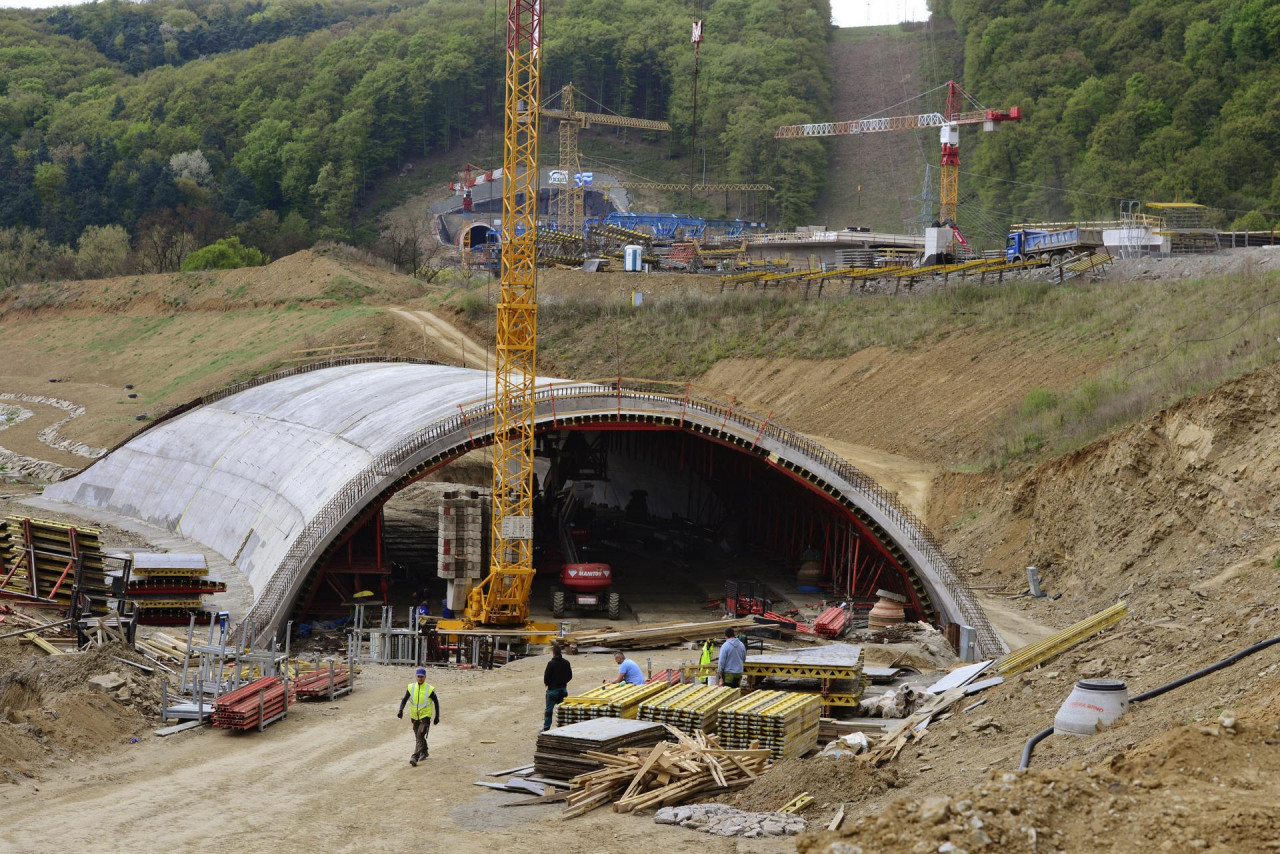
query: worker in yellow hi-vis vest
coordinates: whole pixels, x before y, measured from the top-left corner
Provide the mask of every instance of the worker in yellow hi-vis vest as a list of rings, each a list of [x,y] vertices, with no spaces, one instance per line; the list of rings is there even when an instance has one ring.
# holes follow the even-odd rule
[[[417,668],[415,681],[408,684],[406,692],[401,701],[397,717],[402,719],[406,704],[410,706],[410,717],[415,739],[415,751],[410,760],[411,765],[416,766],[419,760],[428,757],[427,735],[433,718],[436,725],[440,725],[440,704],[438,695],[433,687],[425,682],[426,672],[424,668]]]
[[[713,639],[706,639],[703,644],[700,661],[700,665],[705,668],[712,663],[715,646]],[[713,684],[713,680],[714,674],[705,674],[694,680],[695,683],[704,682],[708,685]]]

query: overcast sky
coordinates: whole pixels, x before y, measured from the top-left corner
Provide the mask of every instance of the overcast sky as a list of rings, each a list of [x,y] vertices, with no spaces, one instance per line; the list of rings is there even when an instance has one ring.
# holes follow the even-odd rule
[[[845,27],[890,24],[902,21],[924,21],[928,16],[925,0],[832,0],[833,20],[837,26]],[[0,7],[27,7],[44,8],[61,5],[70,5],[83,0],[0,0]]]
[[[928,17],[926,0],[831,0],[834,23],[838,26],[847,27],[890,24],[906,21],[925,21]]]

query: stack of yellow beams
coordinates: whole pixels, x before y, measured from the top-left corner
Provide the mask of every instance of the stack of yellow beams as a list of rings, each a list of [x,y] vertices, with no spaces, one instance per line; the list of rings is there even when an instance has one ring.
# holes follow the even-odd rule
[[[624,684],[601,686],[581,695],[568,697],[556,707],[558,718],[558,726],[604,717],[637,719],[639,706],[642,702],[667,690],[668,686],[664,682],[641,685]]]
[[[639,707],[638,718],[642,720],[666,723],[690,734],[699,730],[709,733],[716,732],[719,709],[743,696],[738,688],[697,685],[677,685],[643,702]]]
[[[1007,654],[996,663],[996,670],[1003,676],[1016,675],[1037,666],[1066,651],[1101,631],[1121,621],[1129,612],[1127,602],[1121,602],[1042,640],[1022,647]]]
[[[719,714],[719,740],[728,749],[743,749],[755,742],[771,750],[772,759],[779,760],[801,757],[816,747],[821,713],[821,701],[817,695],[777,691],[756,691],[721,708]]]

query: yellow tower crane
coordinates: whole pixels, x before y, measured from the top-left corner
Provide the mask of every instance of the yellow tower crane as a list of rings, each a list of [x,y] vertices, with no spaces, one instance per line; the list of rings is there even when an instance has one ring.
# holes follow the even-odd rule
[[[670,132],[671,126],[667,122],[627,117],[609,113],[579,111],[575,105],[575,89],[571,83],[561,89],[561,109],[542,108],[541,116],[559,119],[559,175],[553,176],[559,183],[557,210],[557,228],[579,235],[584,221],[584,204],[585,190],[579,177],[582,173],[578,144],[579,131],[594,124]]]
[[[536,235],[542,8],[542,0],[508,0],[504,125],[503,200],[500,289],[497,318],[494,412],[494,446],[490,572],[468,595],[464,622],[491,625],[524,625],[527,621],[532,577],[534,410],[534,387],[536,372]]]

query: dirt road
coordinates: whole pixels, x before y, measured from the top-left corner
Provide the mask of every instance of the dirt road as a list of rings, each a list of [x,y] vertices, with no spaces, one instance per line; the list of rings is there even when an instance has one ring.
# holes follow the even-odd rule
[[[461,330],[430,312],[425,310],[413,310],[394,307],[389,310],[398,316],[407,320],[421,330],[424,337],[433,339],[438,347],[464,367],[475,368],[492,368],[493,360],[488,349],[470,338]]]
[[[30,854],[52,850],[155,851],[183,852],[233,847],[244,851],[365,852],[369,851],[516,852],[674,854],[793,851],[791,841],[713,839],[688,830],[655,825],[650,816],[617,815],[605,809],[568,822],[560,821],[558,805],[500,808],[521,796],[473,786],[488,773],[530,762],[543,711],[542,673],[547,659],[539,656],[493,671],[432,670],[429,679],[441,696],[442,724],[430,731],[431,758],[414,769],[407,764],[413,741],[408,722],[394,715],[411,673],[407,668],[366,667],[355,693],[331,703],[297,705],[289,717],[261,733],[233,734],[218,730],[198,730],[161,739],[150,735],[137,744],[105,745],[99,759],[53,766],[42,782],[0,788],[0,810],[5,816],[0,851]],[[610,655],[573,656],[574,688],[586,689],[617,672]],[[679,663],[689,652],[636,653],[642,668],[651,655],[654,670]]]

